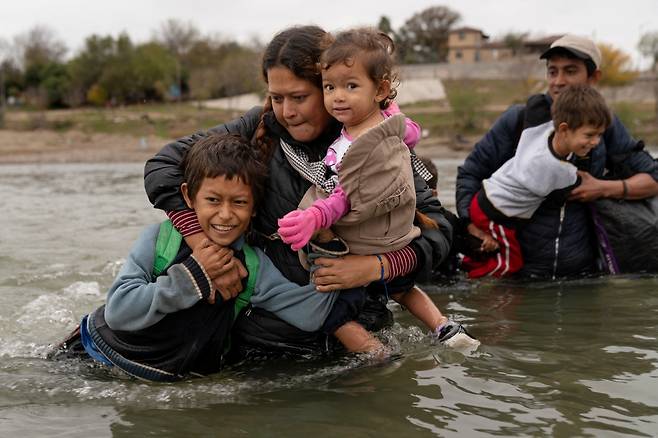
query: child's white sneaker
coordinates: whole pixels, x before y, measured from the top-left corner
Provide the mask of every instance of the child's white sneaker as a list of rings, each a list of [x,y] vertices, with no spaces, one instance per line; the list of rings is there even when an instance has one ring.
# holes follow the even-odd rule
[[[448,320],[447,322],[439,326],[431,335],[436,341],[463,353],[470,353],[476,350],[481,343],[471,335],[467,331],[462,324],[451,320]]]

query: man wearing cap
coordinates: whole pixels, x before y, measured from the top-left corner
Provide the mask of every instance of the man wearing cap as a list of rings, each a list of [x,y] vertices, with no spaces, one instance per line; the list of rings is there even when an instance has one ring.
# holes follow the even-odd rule
[[[517,236],[521,246],[525,265],[519,275],[534,277],[565,277],[597,271],[595,241],[591,230],[587,202],[603,197],[618,199],[641,199],[658,194],[658,165],[650,155],[641,149],[645,146],[631,137],[616,115],[611,125],[604,133],[599,144],[582,160],[575,156],[572,160],[581,170],[582,184],[571,192],[570,202],[561,207],[547,202],[543,203],[530,220],[518,229]],[[550,110],[553,100],[569,85],[584,84],[595,85],[601,77],[600,65],[601,57],[600,51],[590,39],[574,35],[565,35],[554,42],[539,58],[546,60],[548,85],[548,93],[531,96],[525,105],[515,105],[506,110],[474,148],[458,171],[456,187],[457,210],[461,219],[468,222],[470,200],[482,188],[482,181],[490,176],[515,154],[517,144],[523,130],[551,120]],[[602,178],[609,169],[611,157],[623,157],[623,165],[630,169],[633,176],[622,180],[606,180]]]

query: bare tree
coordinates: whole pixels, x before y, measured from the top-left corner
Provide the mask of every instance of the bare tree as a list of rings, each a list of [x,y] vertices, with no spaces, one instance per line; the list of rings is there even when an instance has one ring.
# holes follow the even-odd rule
[[[5,64],[9,45],[4,39],[0,39],[0,129],[4,127],[4,116],[6,104],[5,95],[6,94],[5,87],[5,74],[4,76]]]
[[[179,92],[177,97],[180,102],[183,88],[182,72],[185,56],[200,38],[200,34],[196,26],[191,22],[186,22],[176,19],[170,19],[161,24],[159,31],[155,38],[168,49],[176,59],[177,64],[176,79]]]
[[[426,9],[414,15],[399,29],[397,42],[400,50],[400,59],[404,62],[416,63],[446,61],[448,50],[447,46],[448,34],[452,26],[461,19],[460,14],[445,6],[434,6]]]
[[[34,65],[43,65],[52,62],[61,62],[67,50],[65,44],[59,39],[51,28],[43,25],[37,25],[25,33],[15,37],[14,44],[17,52],[16,57],[20,67],[24,70]]]
[[[654,74],[654,91],[655,107],[654,109],[656,122],[658,123],[658,30],[644,34],[641,38],[638,44],[638,47],[641,53],[645,56],[652,59],[652,70]]]
[[[378,30],[386,34],[390,37],[394,39],[396,38],[396,34],[393,28],[390,20],[388,16],[384,15],[382,15],[379,21],[377,26]]]
[[[512,50],[512,55],[515,56],[522,54],[524,47],[524,43],[528,36],[528,32],[516,32],[510,31],[504,35],[501,39],[505,45]]]

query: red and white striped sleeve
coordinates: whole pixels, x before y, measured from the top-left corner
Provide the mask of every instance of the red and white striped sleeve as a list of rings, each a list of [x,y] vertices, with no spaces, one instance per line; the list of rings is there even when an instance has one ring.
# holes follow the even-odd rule
[[[171,211],[167,211],[166,214],[169,218],[176,229],[185,237],[198,233],[203,231],[194,210],[190,209],[185,210]]]
[[[407,246],[398,250],[383,254],[389,261],[390,270],[387,280],[389,281],[393,279],[413,272],[417,266],[417,258],[416,254],[410,246]]]

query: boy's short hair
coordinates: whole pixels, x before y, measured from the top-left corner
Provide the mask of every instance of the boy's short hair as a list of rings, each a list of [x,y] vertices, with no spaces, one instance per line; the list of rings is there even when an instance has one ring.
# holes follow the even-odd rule
[[[267,168],[262,162],[256,148],[252,147],[248,141],[241,136],[228,134],[212,134],[201,139],[190,148],[186,154],[183,161],[184,177],[187,184],[189,197],[193,199],[197,194],[204,179],[222,176],[228,179],[238,178],[251,187],[252,192],[256,206],[262,198],[264,186],[267,175]]]
[[[598,91],[589,85],[572,85],[561,91],[552,106],[551,111],[552,118],[556,129],[562,123],[566,123],[571,131],[586,125],[605,129],[610,126],[612,120],[610,111],[606,104],[604,99]]]

